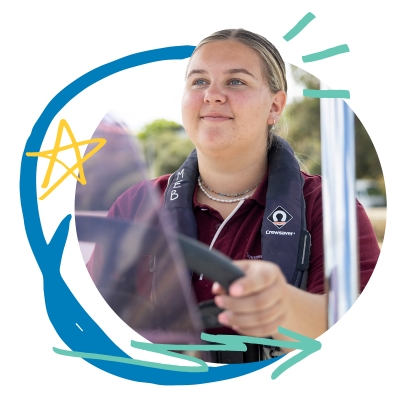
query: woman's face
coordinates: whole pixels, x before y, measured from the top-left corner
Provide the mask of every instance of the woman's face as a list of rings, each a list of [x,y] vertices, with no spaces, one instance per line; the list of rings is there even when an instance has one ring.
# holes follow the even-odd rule
[[[271,93],[262,74],[261,61],[257,53],[242,43],[235,41],[218,41],[205,44],[197,50],[190,61],[182,102],[182,114],[184,127],[188,135],[197,148],[203,152],[217,152],[233,150],[242,152],[249,151],[265,151],[267,144],[267,125],[272,124],[277,114],[280,110],[276,103],[275,95]]]

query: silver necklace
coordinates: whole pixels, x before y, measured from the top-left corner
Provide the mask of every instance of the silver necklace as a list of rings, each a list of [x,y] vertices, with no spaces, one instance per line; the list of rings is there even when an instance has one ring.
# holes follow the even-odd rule
[[[238,202],[244,200],[245,200],[251,197],[251,195],[248,195],[241,198],[226,200],[216,198],[207,193],[205,189],[203,188],[202,181],[201,177],[199,175],[198,180],[198,184],[200,188],[207,197],[212,200],[223,203],[231,203]],[[242,194],[248,193],[248,192],[252,190],[260,184],[262,182],[259,182],[259,183],[250,189],[242,193],[237,194],[233,195],[229,195],[221,194],[217,192],[215,192],[211,189],[207,187],[207,189],[208,189],[222,196],[231,197],[236,197]]]
[[[212,192],[221,196],[228,197],[237,197],[245,194],[256,188],[261,182],[261,181],[249,189],[246,190],[240,193],[230,195],[217,192],[212,189],[206,185],[200,176],[197,178],[199,179],[202,186],[206,189]]]

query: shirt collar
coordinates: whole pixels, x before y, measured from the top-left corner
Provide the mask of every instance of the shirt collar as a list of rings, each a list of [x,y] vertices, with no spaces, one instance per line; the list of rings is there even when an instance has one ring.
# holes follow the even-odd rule
[[[251,199],[254,200],[264,207],[266,206],[266,196],[268,185],[268,168],[267,171],[263,179],[257,188]]]

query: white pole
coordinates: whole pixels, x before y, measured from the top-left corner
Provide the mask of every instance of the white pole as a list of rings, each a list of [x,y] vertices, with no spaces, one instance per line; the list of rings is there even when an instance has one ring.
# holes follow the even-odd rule
[[[355,192],[355,157],[354,116],[352,111],[342,99],[328,98],[322,98],[320,103],[321,109],[321,150],[323,183],[322,188],[323,199],[324,249],[324,258],[326,290],[328,294],[328,323],[329,327],[335,324],[349,309],[356,300],[359,293],[359,266]],[[321,84],[321,89],[330,89],[325,87]]]

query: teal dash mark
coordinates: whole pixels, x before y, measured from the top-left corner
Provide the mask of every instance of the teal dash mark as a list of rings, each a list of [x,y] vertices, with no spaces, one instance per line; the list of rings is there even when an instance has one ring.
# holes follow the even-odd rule
[[[316,19],[315,15],[310,12],[309,12],[285,35],[283,37],[286,41],[290,41],[291,40],[301,32],[315,17]]]
[[[334,56],[345,53],[350,51],[348,45],[344,44],[318,52],[303,56],[302,59],[304,63],[317,61],[320,60]]]
[[[350,99],[350,92],[347,90],[317,90],[303,89],[303,96],[313,98],[339,98]]]
[[[201,340],[211,342],[207,344],[157,344],[140,342],[132,340],[131,346],[138,349],[169,356],[176,358],[190,361],[196,364],[195,366],[184,366],[174,365],[138,360],[127,357],[115,356],[104,354],[65,350],[53,348],[55,353],[66,356],[82,358],[88,360],[97,360],[114,363],[120,363],[135,366],[147,367],[169,371],[184,372],[210,372],[208,366],[204,361],[188,355],[184,354],[175,353],[175,351],[236,351],[243,352],[247,350],[246,343],[297,349],[302,350],[301,352],[285,361],[272,373],[271,378],[275,379],[289,368],[315,352],[321,350],[321,343],[316,340],[307,337],[279,326],[278,332],[297,341],[286,341],[253,337],[236,335],[212,335],[204,333],[201,334]]]

